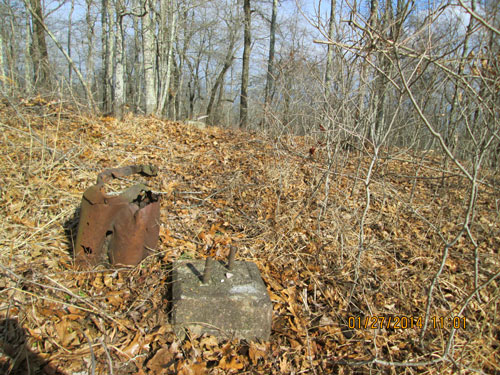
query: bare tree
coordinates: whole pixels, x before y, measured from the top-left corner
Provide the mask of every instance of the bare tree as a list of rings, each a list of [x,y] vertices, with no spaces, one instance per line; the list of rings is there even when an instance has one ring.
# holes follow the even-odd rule
[[[123,115],[125,102],[125,66],[124,40],[123,19],[125,11],[121,0],[115,0],[115,23],[116,29],[115,34],[116,38],[115,51],[115,65],[114,63],[115,70],[114,89],[113,112],[117,117],[121,119]]]
[[[272,12],[270,26],[270,33],[269,54],[267,66],[266,84],[264,93],[265,113],[272,98],[272,93],[275,76],[274,68],[275,58],[276,29],[277,10],[278,6],[278,0],[273,0],[272,8]]]
[[[67,53],[70,58],[71,58],[72,54],[71,48],[72,38],[72,20],[75,4],[75,0],[71,0],[71,5],[68,17],[68,22],[67,43]],[[71,86],[72,76],[72,68],[70,64],[68,64],[68,77],[69,83]]]
[[[95,19],[92,15],[93,0],[86,0],[86,12],[85,16],[86,22],[87,50],[86,63],[86,73],[87,83],[88,87],[92,87],[95,82],[94,77],[95,72],[94,71],[94,48],[95,26]]]
[[[101,38],[102,44],[102,53],[101,57],[103,70],[102,71],[102,78],[101,82],[102,88],[102,111],[108,113],[112,111],[113,93],[113,81],[114,63],[113,65],[115,30],[114,25],[113,8],[111,2],[113,0],[102,0],[101,5],[101,22],[102,34]]]
[[[78,77],[81,84],[84,89],[86,96],[89,101],[90,106],[89,107],[93,110],[95,110],[95,105],[92,94],[83,77],[80,71],[77,67],[74,62],[52,32],[48,28],[44,21],[40,18],[27,1],[25,1],[25,5],[33,17],[37,20],[45,33],[47,33],[59,50],[64,56],[74,72]]]
[[[211,89],[210,98],[207,106],[206,113],[208,117],[208,123],[214,123],[214,117],[213,108],[215,100],[218,91],[219,89],[222,94],[224,82],[224,78],[226,73],[231,66],[235,57],[235,51],[236,36],[237,30],[229,29],[230,36],[228,36],[229,42],[226,54],[223,65]],[[219,97],[218,103],[220,104],[221,94]]]
[[[250,0],[244,0],[243,4],[244,20],[244,46],[242,64],[241,90],[240,99],[240,127],[244,128],[248,127],[248,93],[249,71],[250,56],[251,42],[251,15]]]
[[[42,10],[41,0],[28,0],[29,4],[28,9],[32,17],[32,35],[31,58],[33,63],[35,83],[38,87],[49,88],[50,82],[50,74],[49,59],[43,22],[44,22],[44,16]]]
[[[25,91],[28,95],[31,94],[34,84],[33,68],[32,61],[30,55],[31,48],[32,42],[32,37],[30,21],[29,12],[27,12],[25,19],[26,24],[25,29],[26,40],[25,40],[24,63],[24,87]],[[10,70],[12,71],[12,67]]]
[[[173,58],[174,44],[177,27],[177,0],[162,1],[160,7],[159,32],[159,44],[158,48],[160,52],[158,59],[158,85],[159,94],[156,114],[163,114],[163,112],[166,107],[169,93],[171,77],[173,66]]]
[[[328,98],[328,94],[330,91],[330,86],[332,78],[334,44],[328,44],[327,58],[325,70],[325,94]],[[330,13],[329,23],[328,30],[328,39],[333,41],[334,37],[335,28],[334,30],[335,23],[336,7],[336,0],[331,0],[330,5],[331,8]]]
[[[156,111],[157,99],[155,83],[155,58],[154,54],[155,50],[155,36],[154,38],[155,13],[150,0],[145,2],[146,11],[145,14],[142,18],[142,25],[144,65],[145,100],[145,111],[147,115],[154,113]]]

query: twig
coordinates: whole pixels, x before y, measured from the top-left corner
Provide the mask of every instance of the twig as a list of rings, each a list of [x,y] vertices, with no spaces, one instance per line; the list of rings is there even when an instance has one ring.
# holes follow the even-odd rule
[[[109,372],[110,375],[113,375],[113,370],[112,361],[109,350],[105,342],[101,336],[99,339],[99,340],[104,349],[108,360]]]
[[[487,28],[499,35],[500,35],[500,30],[495,28],[494,26],[489,23],[483,18],[478,14],[470,8],[464,4],[463,0],[458,0],[460,4],[469,14],[476,19]]]
[[[88,343],[90,349],[91,361],[91,374],[94,375],[95,375],[95,371],[96,363],[95,356],[92,345],[93,345],[92,342],[88,336],[82,330],[82,332]]]
[[[43,284],[23,278],[1,264],[0,263],[0,268],[9,274],[18,281],[25,283],[29,283],[33,285],[37,286],[45,290],[48,289],[65,293],[89,306],[90,308],[79,306],[73,304],[65,301],[61,301],[53,298],[40,295],[18,288],[12,288],[12,289],[31,296],[42,299],[61,304],[66,306],[70,306],[80,310],[102,316],[106,318],[123,327],[123,324],[118,321],[111,316],[107,314],[100,308],[83,298],[74,293],[67,288],[61,285],[47,276],[45,277],[60,287],[54,287],[50,285]]]

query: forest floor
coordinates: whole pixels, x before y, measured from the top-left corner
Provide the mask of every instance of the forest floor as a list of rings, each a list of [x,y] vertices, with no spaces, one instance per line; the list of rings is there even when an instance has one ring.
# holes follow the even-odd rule
[[[487,170],[480,186],[471,233],[477,246],[464,234],[449,248],[448,256],[434,292],[425,333],[420,341],[430,285],[443,257],[444,243],[460,232],[469,192],[467,183],[450,163],[442,185],[443,164],[437,154],[412,154],[400,149],[379,156],[370,185],[370,206],[362,222],[367,201],[364,180],[370,160],[369,152],[342,149],[329,169],[323,148],[310,155],[311,138],[290,136],[272,139],[254,133],[210,127],[203,130],[151,117],[129,116],[123,119],[87,117],[68,105],[36,99],[0,104],[0,372],[15,374],[220,374],[231,373],[264,374],[473,373],[500,374],[500,285],[497,272],[500,268],[500,200],[498,176]],[[175,336],[168,320],[169,264],[180,257],[226,259],[231,244],[239,248],[238,259],[256,262],[273,303],[273,323],[270,341],[258,343],[191,336],[181,340]],[[153,191],[161,192],[161,219],[160,242],[156,253],[134,268],[75,270],[71,240],[78,223],[78,210],[83,193],[104,169],[133,164],[153,164],[159,167],[159,175],[146,181]],[[394,320],[389,326],[371,327],[371,316]],[[364,249],[357,265],[361,234]],[[479,270],[475,284],[475,260]]]

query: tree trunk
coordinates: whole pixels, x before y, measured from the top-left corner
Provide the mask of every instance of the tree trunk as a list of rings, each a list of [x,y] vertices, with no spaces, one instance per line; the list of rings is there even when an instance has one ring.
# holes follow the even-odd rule
[[[333,56],[333,48],[334,48],[333,44],[328,44],[327,59],[326,64],[325,79],[324,83],[325,87],[325,96],[328,98],[330,91],[330,86],[332,78]],[[330,41],[333,41],[334,35],[335,16],[336,4],[336,0],[331,0],[331,9],[329,22],[328,37]]]
[[[169,28],[167,31],[166,20],[162,18],[161,25],[163,35],[161,39],[164,59],[163,60],[159,70],[160,72],[161,90],[156,114],[159,115],[163,114],[164,108],[166,107],[170,86],[170,81],[173,63],[173,49],[177,24],[177,14],[175,1],[173,1],[167,9],[161,11],[162,17],[170,18]],[[166,16],[169,12],[170,17]],[[168,30],[170,33],[166,34]]]
[[[374,123],[368,126],[367,133],[368,139],[377,144],[377,135],[384,119],[383,106],[383,91],[384,87],[382,74],[375,69],[373,71],[374,76],[373,83],[374,81],[373,93],[371,97],[371,110],[375,115]],[[370,14],[369,23],[372,35],[379,32],[379,0],[370,0]],[[377,64],[381,69],[382,61],[384,57],[382,53],[377,53],[377,57],[375,58],[374,64]]]
[[[272,98],[272,92],[274,85],[274,62],[275,50],[276,28],[277,10],[278,4],[278,0],[273,0],[271,21],[270,28],[270,35],[269,54],[267,68],[266,83],[264,96],[265,108],[265,113]]]
[[[25,91],[29,96],[32,92],[34,84],[33,75],[33,68],[32,61],[30,57],[30,51],[32,43],[32,36],[30,23],[29,12],[26,16],[26,27],[25,56],[24,61],[25,65],[24,69],[25,85]]]
[[[183,37],[179,41],[178,35],[176,38],[177,54],[179,58],[178,71],[177,78],[178,80],[177,85],[177,89],[175,101],[176,109],[176,114],[177,118],[183,118],[182,109],[182,102],[185,97],[182,93],[183,93],[183,88],[185,76],[183,73],[184,64],[187,58],[187,52],[189,48],[191,40],[195,32],[195,29],[191,27],[194,16],[194,12],[191,12],[191,20],[189,13],[184,4],[184,8],[180,11],[182,15],[179,21],[182,22]],[[182,49],[180,49],[181,41],[182,43]]]
[[[113,9],[110,3],[111,0],[102,0],[101,18],[102,30],[102,63],[103,67],[102,88],[102,111],[108,113],[112,111],[113,94],[112,90],[113,86],[113,67],[114,33]]]
[[[71,5],[69,14],[68,19],[68,23],[67,44],[67,53],[70,58],[71,58],[71,52],[72,54],[71,47],[72,27],[72,17],[74,9],[75,1],[71,0]],[[70,87],[71,87],[72,77],[72,69],[71,64],[68,63],[68,79]]]
[[[116,34],[116,46],[115,69],[115,79],[113,109],[115,115],[120,119],[122,118],[124,112],[125,96],[125,68],[124,66],[125,62],[124,53],[123,28],[122,24],[123,18],[117,12],[116,17],[116,23],[117,27]]]
[[[155,80],[155,45],[154,28],[155,22],[154,15],[155,13],[150,0],[147,0],[145,6],[146,13],[142,19],[143,46],[144,66],[145,99],[145,110],[146,116],[156,112],[157,104],[157,94]]]
[[[249,71],[250,50],[251,46],[251,17],[250,0],[244,0],[243,6],[244,12],[244,46],[242,66],[241,91],[240,98],[240,127],[244,128],[248,128],[248,93]]]
[[[235,41],[235,37],[231,35],[230,38],[230,43],[225,57],[224,64],[212,88],[210,97],[209,102],[207,106],[206,114],[208,118],[207,122],[212,125],[214,120],[213,110],[213,106],[216,96],[218,90],[223,84],[225,75],[227,71],[231,66],[234,59],[235,50],[234,49]]]
[[[141,96],[142,79],[140,58],[141,48],[140,36],[139,17],[133,17],[134,41],[133,55],[133,59],[131,71],[131,76],[128,80],[128,85],[129,99],[132,103],[134,112],[138,112],[142,95]],[[140,7],[141,5],[139,1],[135,1],[134,3],[136,7]]]
[[[5,73],[4,66],[3,47],[3,39],[1,31],[0,34],[0,90],[3,91],[4,85],[4,80],[6,76]]]
[[[93,60],[94,55],[93,51],[94,35],[94,30],[95,22],[92,18],[91,12],[91,8],[93,4],[93,0],[86,0],[87,9],[86,12],[87,34],[87,41],[88,45],[87,49],[86,70],[86,79],[88,87],[92,89],[94,82],[94,58]]]
[[[115,7],[116,42],[115,51],[115,76],[113,110],[113,112],[117,118],[121,119],[124,113],[125,95],[125,65],[124,43],[123,20],[123,5],[120,0],[116,0]]]
[[[4,61],[4,69],[7,68],[6,75],[7,73],[11,84],[3,87],[9,92],[12,92],[15,86],[19,85],[19,79],[21,75],[18,61],[21,39],[16,29],[17,24],[14,22],[15,16],[11,6],[8,8],[10,19],[9,25],[10,30],[8,30],[8,26],[4,23],[5,30],[2,28],[3,35]],[[29,61],[25,68],[25,76],[28,68],[28,74],[32,80],[33,71],[31,67],[30,56],[30,49],[31,44],[29,40],[30,36],[30,30],[28,27],[28,35],[26,45],[25,60]],[[29,26],[29,16],[27,15],[26,19]],[[1,44],[0,48],[2,48]]]
[[[45,37],[45,33],[43,25],[44,19],[42,9],[41,0],[25,0],[30,2],[28,6],[32,17],[33,32],[32,37],[33,37],[32,42],[31,54],[34,70],[35,83],[39,88],[50,89],[50,76],[48,52]]]

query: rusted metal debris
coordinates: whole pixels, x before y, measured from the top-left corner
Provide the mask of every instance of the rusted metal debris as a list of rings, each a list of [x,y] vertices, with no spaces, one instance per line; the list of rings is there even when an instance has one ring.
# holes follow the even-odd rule
[[[136,265],[147,256],[156,248],[159,236],[160,201],[158,195],[153,193],[144,184],[137,184],[130,187],[118,195],[105,194],[104,189],[105,184],[115,178],[128,176],[132,174],[140,174],[146,176],[156,176],[158,171],[156,166],[145,165],[135,165],[119,168],[109,169],[99,174],[97,178],[97,183],[89,188],[84,192],[81,204],[80,219],[74,251],[75,259],[77,266],[85,268],[92,267],[102,263],[110,263],[114,265]]]
[[[206,257],[204,272],[202,278],[202,282],[203,284],[207,284],[210,283],[211,278],[213,269],[214,267],[215,260],[212,258],[208,257],[207,259]]]
[[[237,249],[235,246],[231,245],[230,248],[230,252],[229,254],[227,267],[229,271],[232,271],[234,266],[235,257],[236,255]]]

